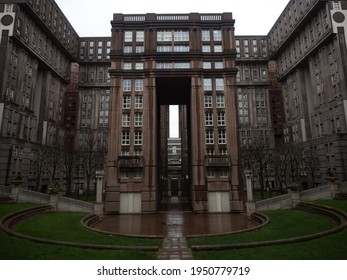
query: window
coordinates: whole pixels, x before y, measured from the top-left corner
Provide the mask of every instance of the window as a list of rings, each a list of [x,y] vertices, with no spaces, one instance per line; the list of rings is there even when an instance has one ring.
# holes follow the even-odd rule
[[[122,134],[122,139],[121,144],[124,145],[130,145],[130,132],[128,131],[123,131]]]
[[[218,126],[225,126],[225,113],[223,112],[218,112],[218,116],[217,121]]]
[[[135,109],[142,109],[143,107],[143,97],[141,96],[135,96]]]
[[[134,145],[142,145],[142,131],[135,131],[134,134]]]
[[[5,12],[9,13],[12,12],[13,12],[13,4],[5,4]]]
[[[172,42],[172,32],[171,30],[169,31],[158,31],[157,34],[157,41],[160,42]]]
[[[123,179],[128,179],[129,177],[129,170],[124,168],[121,168],[120,171],[120,178]]]
[[[136,92],[140,92],[143,91],[143,80],[142,80],[138,79],[140,80],[135,80],[135,90]]]
[[[170,45],[164,45],[160,46],[157,46],[157,52],[172,52],[172,46]]]
[[[216,102],[217,108],[225,108],[225,100],[224,95],[217,95],[216,98]]]
[[[144,31],[136,31],[136,42],[144,42]]]
[[[189,69],[190,67],[190,63],[188,62],[176,62],[178,63],[174,63],[174,68],[177,69]]]
[[[121,156],[130,156],[130,150],[128,149],[122,149],[121,152]]]
[[[142,122],[143,118],[142,117],[142,113],[135,113],[134,124],[135,127],[142,127]]]
[[[175,45],[174,48],[174,52],[189,52],[189,50],[190,50],[188,45]]]
[[[339,1],[333,1],[333,9],[335,10],[339,10],[340,9],[340,5]]]
[[[133,32],[131,31],[125,31],[124,36],[124,42],[132,42]]]
[[[223,91],[224,89],[224,80],[221,78],[217,78],[216,81],[216,91]]]
[[[174,31],[174,41],[177,42],[189,42],[189,31]]]
[[[215,53],[219,53],[222,52],[222,45],[215,45],[214,47],[214,51]]]
[[[123,80],[123,90],[124,92],[128,92],[131,91],[131,80],[130,80],[126,79],[128,80]]]
[[[215,169],[210,167],[209,166],[206,170],[206,172],[207,174],[206,173],[207,178],[215,178]]]
[[[134,155],[137,156],[142,156],[143,154],[142,149],[140,148],[135,148],[134,151]]]
[[[227,143],[226,138],[226,131],[224,130],[219,130],[218,133],[218,143],[221,144],[225,144]]]
[[[210,45],[203,45],[202,50],[202,52],[207,53],[211,52],[211,48]]]
[[[203,69],[211,69],[211,62],[203,62]]]
[[[222,41],[222,34],[221,30],[215,30],[213,31],[214,41]]]
[[[215,64],[215,69],[223,69],[223,62],[219,61],[216,61]]]
[[[131,53],[132,53],[132,46],[125,46],[124,49],[124,53],[128,53],[126,54]]]
[[[203,41],[207,42],[205,41],[210,41],[210,31],[208,30],[202,30],[202,41]]]
[[[144,46],[136,46],[136,53],[143,53],[144,51]]]
[[[126,70],[131,70],[132,68],[132,63],[124,63],[123,69]]]
[[[144,63],[143,62],[139,62],[135,64],[135,69],[138,70],[143,70],[144,68]]]
[[[133,172],[133,178],[136,179],[142,179],[142,169],[134,169]]]
[[[207,130],[206,132],[206,136],[205,141],[206,139],[206,144],[214,144],[214,137],[213,130]]]
[[[122,117],[122,127],[130,127],[130,114],[123,114]]]
[[[204,98],[204,107],[207,108],[213,108],[213,104],[212,95],[205,95]]]
[[[131,107],[131,97],[129,96],[123,96],[123,101],[122,108],[125,109],[130,109]]]
[[[205,115],[205,126],[213,126],[213,112],[206,112]]]
[[[207,91],[211,91],[212,89],[212,79],[211,79],[207,78],[209,79],[204,79],[204,90]]]

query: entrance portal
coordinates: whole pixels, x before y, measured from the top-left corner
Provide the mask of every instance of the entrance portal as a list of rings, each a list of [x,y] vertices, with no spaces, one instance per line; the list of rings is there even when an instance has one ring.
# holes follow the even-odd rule
[[[189,129],[190,93],[191,85],[190,78],[157,78],[156,81],[158,111],[158,129],[159,150],[158,154],[159,170],[159,189],[158,196],[159,210],[186,210],[191,209],[190,191],[191,187],[189,181],[190,176],[189,163]],[[170,105],[179,105],[178,110],[178,137],[170,137],[170,124],[169,109]]]

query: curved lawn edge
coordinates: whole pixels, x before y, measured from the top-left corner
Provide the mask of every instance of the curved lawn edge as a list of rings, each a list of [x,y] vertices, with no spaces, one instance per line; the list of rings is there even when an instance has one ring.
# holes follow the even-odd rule
[[[114,250],[130,250],[153,251],[158,251],[160,247],[156,246],[122,246],[99,244],[80,243],[74,242],[69,242],[57,240],[52,240],[44,238],[35,237],[19,233],[13,230],[13,227],[21,221],[29,217],[41,214],[47,211],[52,211],[52,206],[38,206],[31,208],[25,209],[11,213],[3,217],[0,221],[0,228],[9,235],[19,238],[29,240],[34,242],[47,244],[64,246],[80,248],[85,249],[91,249]]]
[[[80,224],[87,229],[97,233],[110,235],[123,237],[136,238],[156,239],[160,239],[164,238],[164,235],[144,235],[124,234],[118,233],[116,232],[106,231],[94,228],[93,226],[100,222],[100,217],[94,214],[91,214],[81,219]]]
[[[230,244],[208,245],[192,245],[191,248],[194,251],[211,251],[224,250],[239,249],[260,247],[265,246],[280,245],[300,242],[307,241],[315,239],[334,234],[341,231],[347,227],[347,214],[341,210],[323,205],[318,205],[310,203],[299,203],[299,205],[310,208],[319,208],[320,214],[332,220],[338,225],[331,229],[324,231],[312,234],[297,237],[282,239],[265,241],[253,242]],[[302,211],[307,211],[306,209],[302,209]],[[323,215],[325,211],[326,215]]]

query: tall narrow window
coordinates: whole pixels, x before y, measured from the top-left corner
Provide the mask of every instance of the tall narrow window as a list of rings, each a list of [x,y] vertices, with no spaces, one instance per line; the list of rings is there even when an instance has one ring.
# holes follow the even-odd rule
[[[132,40],[133,32],[131,31],[125,31],[124,36],[124,42],[132,42],[133,38]]]
[[[204,79],[204,90],[207,91],[211,91],[212,89],[212,79]]]
[[[205,115],[205,126],[213,126],[213,112],[206,112]]]
[[[213,31],[214,41],[222,41],[222,34],[221,30],[215,30]]]
[[[136,42],[144,42],[144,31],[136,31]]]
[[[128,92],[131,91],[131,80],[130,80],[126,79],[128,80],[123,80],[123,90],[124,92]]]
[[[142,145],[142,131],[135,131],[134,134],[134,145]]]
[[[221,78],[217,78],[216,81],[216,90],[219,91],[223,91],[224,89],[224,80]]]
[[[205,141],[206,139],[206,144],[214,144],[214,135],[213,130],[207,130],[206,133],[206,137]]]
[[[209,41],[210,41],[210,31],[208,30],[202,30],[202,41],[206,42]]]
[[[123,131],[122,134],[122,139],[121,144],[124,145],[130,145],[130,132],[128,131]]]

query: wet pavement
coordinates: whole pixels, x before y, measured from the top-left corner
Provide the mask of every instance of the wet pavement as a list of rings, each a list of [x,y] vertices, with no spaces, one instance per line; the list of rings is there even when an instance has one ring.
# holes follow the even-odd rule
[[[201,235],[219,235],[247,229],[257,226],[244,214],[236,213],[197,214],[191,212],[173,211],[169,211],[165,212],[160,212],[152,214],[137,214],[115,215],[110,215],[104,216],[103,220],[94,226],[95,228],[100,230],[123,235],[146,236],[161,237],[165,236],[170,237],[177,237]]]
[[[252,228],[256,226],[245,214],[235,213],[209,213],[199,214],[188,211],[181,211],[179,205],[175,204],[168,207],[167,211],[150,214],[138,214],[112,215],[104,216],[101,222],[95,225],[94,228],[111,233],[133,236],[154,237],[164,238],[163,248],[159,250],[157,259],[163,260],[184,259],[192,259],[192,252],[187,243],[186,237],[193,236],[219,235]]]

